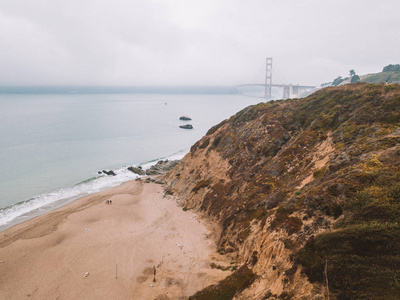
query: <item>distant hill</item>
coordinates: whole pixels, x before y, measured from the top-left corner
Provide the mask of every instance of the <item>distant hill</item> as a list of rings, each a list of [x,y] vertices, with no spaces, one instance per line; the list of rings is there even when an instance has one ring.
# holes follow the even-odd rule
[[[332,86],[341,86],[347,84],[359,82],[372,83],[400,83],[400,64],[393,65],[391,64],[384,67],[382,72],[369,74],[365,75],[356,75],[353,69],[349,73],[354,72],[351,76],[343,78],[340,76],[335,79],[331,82],[321,84],[321,87]]]
[[[369,74],[361,77],[361,82],[372,83],[400,83],[400,65],[398,64],[396,65],[389,65],[383,68],[383,71],[379,73]]]

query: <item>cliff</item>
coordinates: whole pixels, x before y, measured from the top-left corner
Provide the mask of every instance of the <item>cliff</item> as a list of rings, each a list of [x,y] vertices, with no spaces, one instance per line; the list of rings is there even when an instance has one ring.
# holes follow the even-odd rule
[[[216,233],[220,252],[243,267],[225,281],[233,280],[243,287],[234,291],[226,282],[198,293],[191,299],[233,299],[264,299],[328,299],[362,299],[397,299],[400,291],[400,85],[357,84],[323,89],[306,98],[272,101],[248,107],[209,130],[207,134],[195,144],[184,158],[166,177],[168,184],[167,191],[178,197],[184,209],[196,209],[219,228]],[[247,284],[241,284],[240,271],[246,275]]]

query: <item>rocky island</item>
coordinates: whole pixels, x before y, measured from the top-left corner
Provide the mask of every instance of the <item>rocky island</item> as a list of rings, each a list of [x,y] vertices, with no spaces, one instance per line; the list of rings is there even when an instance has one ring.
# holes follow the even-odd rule
[[[180,125],[179,127],[183,129],[193,129],[193,126],[191,124],[187,124],[185,125]]]
[[[189,116],[183,115],[185,116],[181,116],[179,119],[184,121],[188,121],[192,120]]]

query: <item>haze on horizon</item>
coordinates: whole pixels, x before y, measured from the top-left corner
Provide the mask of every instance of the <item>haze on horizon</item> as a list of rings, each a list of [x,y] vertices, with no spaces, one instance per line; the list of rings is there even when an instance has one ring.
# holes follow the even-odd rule
[[[370,0],[336,1],[301,0],[251,0],[247,1],[179,0],[117,0],[113,1],[95,0],[82,1],[38,0],[0,0],[0,38],[2,42],[0,49],[0,86],[19,85],[166,86],[213,86],[263,82],[266,56],[273,57],[274,82],[313,85],[331,81],[338,76],[346,76],[352,68],[359,74],[380,72],[385,65],[400,63],[400,24],[398,20],[400,5],[399,0],[383,0],[378,2]]]

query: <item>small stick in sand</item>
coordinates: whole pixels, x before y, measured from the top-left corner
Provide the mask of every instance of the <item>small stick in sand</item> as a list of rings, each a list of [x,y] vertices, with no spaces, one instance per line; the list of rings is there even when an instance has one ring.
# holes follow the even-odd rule
[[[157,268],[161,267],[163,263],[163,259],[161,259],[161,260],[157,266]]]
[[[156,282],[156,277],[155,279],[156,273],[156,268],[157,267],[153,266],[153,270],[154,274],[153,282]]]

